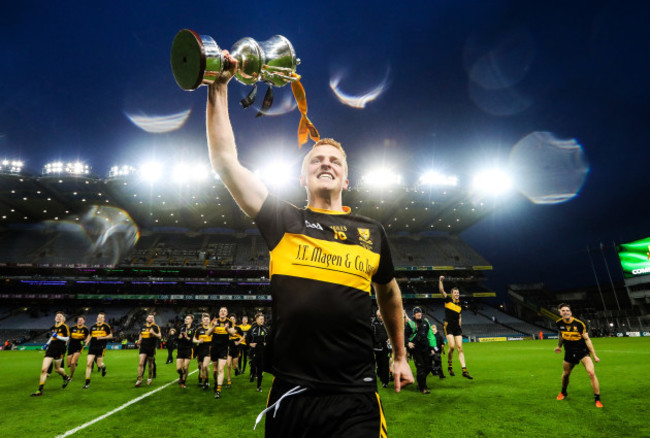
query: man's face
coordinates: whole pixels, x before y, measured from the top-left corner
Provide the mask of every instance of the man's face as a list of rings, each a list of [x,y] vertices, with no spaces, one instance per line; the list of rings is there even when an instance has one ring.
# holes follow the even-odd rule
[[[228,314],[228,312],[227,308],[223,307],[219,309],[219,317],[220,319],[224,319],[227,318]]]
[[[81,317],[79,317],[77,321],[77,325],[81,326],[85,324],[85,318]]]
[[[236,315],[235,317],[234,315],[230,317],[230,320],[234,326],[237,322]]]
[[[437,334],[438,331],[437,326],[433,325],[430,327],[432,328],[432,332],[435,334]]]
[[[414,319],[417,320],[421,320],[422,318],[422,313],[420,312],[416,312],[414,315]]]
[[[58,312],[55,316],[55,322],[58,323],[64,322],[65,318],[63,314],[59,313]]]
[[[146,320],[146,321],[148,324],[152,324],[154,321],[154,316],[152,315],[147,315]]]
[[[563,319],[567,320],[571,318],[572,314],[571,310],[570,308],[565,306],[565,307],[560,308],[560,315],[561,315]]]
[[[193,320],[193,319],[190,315],[186,316],[184,322],[185,320],[185,325],[186,325],[190,326]]]
[[[265,320],[263,315],[261,315],[256,318],[256,322],[258,325],[262,325],[264,324],[264,320]]]
[[[455,289],[452,289],[452,299],[457,300],[459,299],[459,294],[460,296],[459,290],[457,288],[453,288]]]
[[[248,324],[248,318],[247,316],[243,316],[242,319],[242,324],[244,325]]]
[[[338,192],[348,188],[347,169],[347,165],[342,151],[334,146],[325,144],[314,148],[306,157],[304,162],[300,179],[302,187],[306,187],[309,192],[329,191]]]
[[[208,316],[203,316],[202,318],[202,322],[204,325],[208,325],[210,322],[210,317]]]

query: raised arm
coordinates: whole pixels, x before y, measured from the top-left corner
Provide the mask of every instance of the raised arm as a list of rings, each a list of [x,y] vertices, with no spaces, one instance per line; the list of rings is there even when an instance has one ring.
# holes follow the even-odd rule
[[[405,347],[404,334],[404,327],[401,292],[395,278],[386,284],[372,283],[376,293],[377,301],[393,350],[393,371],[395,387],[395,392],[400,392],[401,388],[413,382],[414,380],[412,372],[407,360]]]
[[[206,114],[206,124],[209,153],[212,168],[217,172],[238,205],[249,217],[255,218],[268,194],[266,186],[249,170],[242,166],[238,159],[237,149],[228,111],[228,82],[232,77],[237,62],[224,50],[223,55],[231,62],[231,69],[223,73],[208,89],[208,94]]]
[[[443,282],[445,277],[444,276],[440,276],[439,279],[439,291],[444,299],[448,298],[447,297],[447,293],[445,292]]]

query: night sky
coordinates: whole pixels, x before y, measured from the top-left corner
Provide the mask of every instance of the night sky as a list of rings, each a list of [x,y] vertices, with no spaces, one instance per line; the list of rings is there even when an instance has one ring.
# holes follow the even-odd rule
[[[513,282],[544,282],[555,289],[595,283],[586,249],[603,244],[615,281],[622,279],[612,244],[650,236],[647,168],[650,116],[650,27],[650,3],[589,1],[487,1],[365,2],[350,1],[310,2],[250,2],[182,1],[38,2],[3,2],[0,6],[0,158],[21,159],[35,175],[47,161],[80,159],[92,164],[94,173],[104,177],[111,166],[154,158],[173,161],[181,157],[207,161],[204,120],[206,88],[189,93],[178,88],[170,69],[169,57],[172,39],[182,27],[213,37],[223,50],[247,35],[261,41],[279,33],[290,39],[301,62],[297,69],[307,93],[310,117],[323,136],[341,140],[350,157],[350,179],[353,186],[368,167],[379,164],[395,165],[409,182],[428,166],[456,175],[464,185],[482,165],[507,167],[514,146],[531,133],[544,133],[581,154],[555,160],[551,149],[542,158],[528,156],[528,166],[538,166],[537,191],[557,189],[557,181],[571,181],[575,190],[554,202],[536,203],[517,190],[500,198],[493,213],[461,235],[495,267],[488,283],[501,294]],[[249,89],[234,81],[230,85],[231,115],[242,161],[252,168],[274,157],[299,161],[296,137],[298,111],[255,119],[256,108],[241,109],[237,102]],[[149,133],[128,119],[169,116],[190,110],[189,116],[181,128],[163,133]],[[329,82],[337,77],[339,94],[357,97],[374,89],[380,95],[362,108],[352,107],[337,97]],[[274,89],[279,114],[290,95],[289,87]],[[600,281],[607,281],[600,252],[594,254]],[[257,107],[266,88],[259,86]],[[527,172],[518,179],[521,188]]]

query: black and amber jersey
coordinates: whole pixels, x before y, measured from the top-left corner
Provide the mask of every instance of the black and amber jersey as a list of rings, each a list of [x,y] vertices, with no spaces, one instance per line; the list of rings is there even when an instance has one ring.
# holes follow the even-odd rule
[[[154,334],[160,334],[160,329],[157,324],[153,323],[154,324],[146,324],[140,328],[141,346],[145,348],[156,348],[158,339]]]
[[[376,391],[376,380],[373,370],[372,332],[368,316],[372,313],[372,282],[386,284],[394,278],[394,270],[385,230],[376,220],[349,214],[350,209],[345,206],[345,213],[310,208],[300,209],[269,194],[255,220],[270,251],[270,269],[273,321],[270,340],[267,346],[272,356],[272,370],[275,376],[289,382],[316,389],[320,388],[343,392]]]
[[[208,335],[207,333],[209,329],[209,326],[205,326],[202,324],[198,327],[197,327],[194,333],[194,339],[198,340],[202,340],[206,345],[210,343],[212,340],[212,334]]]
[[[99,341],[98,337],[103,337],[108,336],[112,333],[111,328],[108,324],[104,323],[99,324],[95,323],[97,324],[92,325],[90,329],[90,336],[91,334],[90,344],[94,347],[100,348],[105,348],[108,341],[104,339]]]
[[[56,324],[50,328],[51,334],[53,337],[56,333],[57,338],[50,340],[50,346],[57,346],[55,345],[62,346],[64,349],[67,342],[67,340],[58,339],[58,337],[62,337],[67,338],[70,336],[70,331],[68,327],[65,323],[59,323],[61,324]]]
[[[562,338],[565,351],[570,352],[577,352],[587,350],[587,345],[582,335],[587,332],[586,325],[581,321],[572,317],[569,322],[565,322],[562,318],[557,320],[556,323],[558,330],[558,335]]]
[[[85,340],[89,333],[89,329],[84,325],[78,326],[80,325],[76,325],[70,328],[70,345],[81,345],[81,342]]]
[[[227,319],[222,320],[218,319],[214,327],[212,335],[212,345],[218,345],[222,346],[228,344],[229,337],[229,333],[227,329],[232,328],[232,322]]]
[[[234,326],[235,333],[233,334],[229,334],[229,339],[231,342],[241,340],[243,340],[243,336],[244,336],[243,332],[240,327],[241,326]]]
[[[445,319],[448,323],[458,325],[460,321],[460,316],[462,308],[459,300],[453,300],[452,295],[448,294],[445,300]]]
[[[184,349],[193,348],[193,340],[195,329],[193,326],[188,327],[184,325],[180,330],[178,340],[178,350]],[[185,334],[187,337],[186,339]]]
[[[246,336],[247,332],[251,329],[252,326],[249,324],[239,324],[241,325],[237,326],[241,331],[242,337],[241,345],[246,345],[247,343]]]

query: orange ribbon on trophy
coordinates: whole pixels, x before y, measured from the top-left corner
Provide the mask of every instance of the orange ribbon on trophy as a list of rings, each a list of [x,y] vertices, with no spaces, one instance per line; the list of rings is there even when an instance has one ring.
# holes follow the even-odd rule
[[[305,91],[300,81],[300,76],[294,72],[290,73],[293,79],[291,83],[291,88],[299,110],[301,114],[301,117],[298,129],[298,138],[299,148],[308,141],[308,137],[317,142],[321,139],[317,129],[307,116],[307,104]]]

